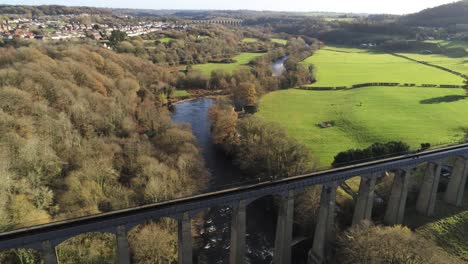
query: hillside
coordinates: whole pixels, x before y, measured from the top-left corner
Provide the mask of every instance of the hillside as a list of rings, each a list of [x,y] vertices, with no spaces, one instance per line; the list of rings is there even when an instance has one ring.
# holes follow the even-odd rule
[[[28,15],[36,16],[51,15],[70,15],[72,14],[77,15],[85,13],[87,14],[106,15],[110,15],[111,13],[109,10],[100,8],[88,7],[72,7],[56,5],[27,6],[25,5],[0,5],[0,14],[5,14]]]
[[[458,24],[468,24],[468,1],[466,0],[461,1],[432,8],[424,10],[418,13],[405,16],[401,18],[402,22],[408,25],[418,26],[445,27],[454,26]]]
[[[85,44],[37,45],[27,47],[0,49],[0,231],[59,219],[119,209],[146,203],[172,199],[199,191],[203,186],[205,171],[200,154],[191,131],[172,124],[168,112],[163,105],[168,81],[174,78],[164,69],[131,55],[121,55],[105,49]]]

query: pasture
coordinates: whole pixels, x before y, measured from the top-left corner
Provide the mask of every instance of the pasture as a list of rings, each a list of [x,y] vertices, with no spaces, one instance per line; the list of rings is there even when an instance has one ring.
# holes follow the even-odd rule
[[[242,42],[247,43],[254,43],[260,41],[256,38],[244,38],[243,37]]]
[[[168,43],[176,39],[168,37],[167,37],[158,39],[156,39],[162,43]]]
[[[228,73],[232,73],[235,70],[243,67],[247,67],[248,64],[255,59],[264,55],[264,53],[242,53],[232,58],[236,61],[233,63],[210,63],[194,65],[193,69],[197,70],[203,73],[204,74],[209,75],[215,70],[220,70],[224,71]]]
[[[438,44],[440,48],[447,50],[459,48],[463,48],[464,49],[468,52],[468,43],[467,41],[453,40],[455,41],[439,40],[434,40],[432,41],[426,41],[426,42]]]
[[[185,97],[190,95],[190,93],[186,90],[177,90],[175,91],[173,96],[177,98],[178,97]]]
[[[463,83],[463,79],[450,73],[409,60],[384,53],[378,53],[361,49],[356,49],[333,47],[329,46],[316,52],[314,55],[306,59],[303,63],[307,65],[312,64],[317,66],[317,82],[312,85],[316,87],[331,86],[351,86],[355,84],[377,82],[410,83],[414,83],[418,85],[425,84],[448,84],[459,85]]]
[[[276,38],[272,38],[271,41],[271,42],[283,45],[285,45],[289,42],[287,40],[283,39]]]
[[[464,138],[465,130],[468,126],[468,101],[465,97],[463,89],[419,88],[391,87],[369,87],[357,89],[334,91],[309,91],[293,89],[277,91],[265,95],[260,101],[260,111],[256,114],[270,121],[275,122],[286,128],[289,134],[308,147],[319,160],[321,166],[329,166],[337,153],[354,148],[364,148],[376,142],[385,142],[395,140],[400,140],[410,144],[412,148],[418,148],[421,143],[429,142],[433,145],[443,143],[452,143]],[[335,123],[334,127],[326,128],[320,128],[317,124],[331,121]]]
[[[400,54],[415,60],[427,62],[431,64],[441,66],[445,68],[465,74],[468,74],[468,57],[448,57],[441,54],[434,54],[428,55],[409,53],[400,53]]]
[[[434,218],[421,217],[413,212],[409,213],[409,225],[419,224],[416,232],[426,238],[434,241],[437,245],[441,247],[452,255],[459,257],[462,261],[468,261],[468,241],[466,235],[466,230],[468,230],[468,198],[466,195],[463,204],[465,205],[459,208],[448,206],[441,201],[437,201],[436,208],[436,214]]]

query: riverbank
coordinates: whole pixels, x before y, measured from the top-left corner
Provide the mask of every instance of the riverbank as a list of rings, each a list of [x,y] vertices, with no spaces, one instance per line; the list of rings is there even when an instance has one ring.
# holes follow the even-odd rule
[[[229,91],[223,90],[211,90],[196,89],[192,90],[188,90],[186,91],[190,94],[186,96],[181,96],[173,98],[170,99],[170,103],[174,104],[173,105],[187,102],[203,98],[207,98],[214,99],[218,98],[220,96],[225,96],[229,95]]]

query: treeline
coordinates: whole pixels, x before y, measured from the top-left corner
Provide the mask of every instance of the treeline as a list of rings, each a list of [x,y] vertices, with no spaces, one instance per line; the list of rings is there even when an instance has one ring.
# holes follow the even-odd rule
[[[468,12],[468,1],[464,0],[432,8],[427,9],[415,14],[408,15],[401,18],[401,22],[408,25],[420,26],[435,27],[439,27],[455,29],[457,24],[468,24],[468,16],[466,15]]]
[[[191,66],[188,66],[186,71],[179,74],[175,87],[183,89],[201,89],[224,90],[233,95],[233,102],[237,110],[241,110],[247,106],[251,110],[255,111],[259,96],[271,91],[298,86],[311,83],[315,81],[316,69],[312,66],[307,66],[301,63],[302,60],[311,55],[323,45],[317,41],[308,46],[302,38],[291,38],[286,46],[273,49],[261,57],[250,63],[250,69],[239,69],[229,73],[218,70],[213,71],[210,76],[205,75],[197,71],[193,70]],[[273,76],[271,66],[272,62],[288,55],[285,65],[286,70],[281,76]]]
[[[23,15],[28,15],[32,17],[35,17],[47,15],[77,15],[85,13],[87,14],[106,15],[110,15],[113,13],[109,10],[90,7],[72,7],[56,5],[27,6],[25,5],[0,5],[0,14]]]
[[[379,44],[391,39],[404,37],[409,38],[413,37],[416,30],[396,22],[394,19],[389,20],[378,17],[373,17],[357,19],[352,21],[328,21],[315,17],[264,17],[246,19],[245,24],[254,26],[267,25],[272,28],[272,31],[276,33],[285,33],[293,35],[301,35],[322,40],[328,43],[355,45],[366,43],[375,43]]]
[[[229,155],[233,157],[234,161],[245,174],[250,178],[262,180],[280,179],[286,177],[298,175],[314,169],[315,163],[313,157],[307,148],[299,143],[294,139],[288,136],[285,130],[276,124],[269,123],[258,117],[254,116],[245,117],[240,120],[230,101],[218,101],[218,103],[210,108],[209,114],[212,125],[212,134],[214,143],[218,145]]]
[[[389,142],[387,143],[375,143],[367,148],[363,149],[351,149],[337,154],[334,159],[332,166],[335,167],[345,166],[362,163],[380,159],[391,158],[389,157],[403,155],[408,153],[410,149],[409,145],[403,142]]]
[[[179,32],[175,31],[166,33],[164,35],[154,34],[150,34],[146,36],[133,38],[119,43],[116,47],[117,51],[123,53],[131,53],[143,58],[148,59],[157,64],[173,66],[207,63],[214,60],[219,60],[234,57],[240,50],[239,44],[242,37],[235,32],[226,30],[212,25],[209,30],[196,30],[189,32]],[[162,43],[157,40],[166,37],[174,39],[166,43]]]
[[[0,49],[0,231],[62,219],[92,214],[171,199],[196,193],[203,189],[207,178],[207,172],[195,140],[189,128],[173,125],[168,112],[164,105],[168,83],[175,77],[170,72],[149,62],[130,55],[123,55],[92,45],[55,44],[42,44],[35,43],[24,47]],[[86,245],[92,248],[113,241],[84,235],[84,244],[70,242],[63,261],[70,263],[77,263],[75,259]],[[175,241],[170,230],[164,226],[151,224],[138,230],[147,233],[157,229],[162,240]],[[14,252],[0,255],[0,263],[21,263],[32,255]],[[170,255],[177,251],[175,242],[171,242],[167,248],[148,248],[147,255],[159,255],[160,250],[170,250],[162,255]],[[92,258],[97,256],[91,254],[81,261],[88,263],[106,263]],[[150,240],[139,244],[154,244]],[[133,248],[141,253],[144,248]],[[145,235],[147,240],[155,235]],[[155,264],[151,258],[145,260]]]
[[[330,86],[301,86],[296,89],[305,90],[326,91],[337,90],[341,90],[354,89],[366,87],[397,87],[395,86],[404,87],[412,87],[435,88],[464,88],[464,85],[442,84],[422,84],[418,85],[413,83],[364,83],[360,84],[356,84],[349,86],[335,86],[337,87]]]
[[[152,61],[157,64],[172,66],[200,64],[212,62],[217,63],[221,63],[232,62],[231,58],[242,52],[266,52],[280,48],[282,45],[274,43],[270,41],[270,35],[264,33],[260,30],[251,28],[229,28],[219,25],[200,25],[188,31],[166,31],[163,33],[151,33],[146,35],[135,37],[129,37],[125,36],[117,42],[110,43],[117,52],[124,53],[131,53],[135,55]],[[259,42],[242,42],[241,40],[246,37],[254,37],[259,38]],[[169,38],[171,41],[160,41],[165,38]],[[316,40],[309,40],[312,43]]]

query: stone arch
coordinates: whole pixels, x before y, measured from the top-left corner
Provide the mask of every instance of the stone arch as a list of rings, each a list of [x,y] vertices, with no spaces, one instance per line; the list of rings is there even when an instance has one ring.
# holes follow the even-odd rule
[[[117,242],[115,234],[111,232],[105,232],[97,231],[95,232],[91,232],[83,233],[67,239],[59,243],[55,248],[56,255],[59,262],[72,263],[88,263],[92,262],[97,263],[117,263]]]
[[[147,261],[149,260],[153,263],[170,263],[177,262],[178,258],[178,226],[177,219],[170,217],[164,217],[147,221],[143,223],[135,225],[128,229],[127,235],[129,248],[132,258],[132,262],[137,263],[144,256]]]
[[[233,207],[229,205],[217,205],[197,212],[192,219],[193,233],[195,237],[194,240],[194,244],[199,246],[194,249],[194,254],[201,263],[229,263],[229,259],[231,236],[231,228]]]
[[[0,263],[25,263],[27,259],[28,260],[33,260],[35,264],[36,263],[40,263],[42,259],[43,258],[41,253],[40,250],[31,248],[19,248],[17,249],[11,249],[3,251],[0,251]]]
[[[277,247],[284,247],[279,243],[288,243],[282,239],[284,233],[289,231],[284,230],[284,223],[280,219],[280,215],[285,208],[282,209],[282,200],[287,197],[287,192],[283,193],[273,194],[258,197],[250,201],[247,207],[246,214],[246,235],[247,233],[246,245],[251,248],[260,248],[263,252],[251,252],[246,255],[252,263],[257,263],[261,261],[258,257],[275,259],[275,254],[279,254],[277,251]],[[292,229],[290,231],[292,235]]]

